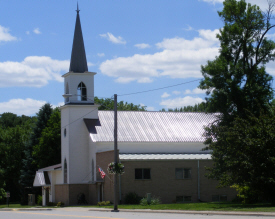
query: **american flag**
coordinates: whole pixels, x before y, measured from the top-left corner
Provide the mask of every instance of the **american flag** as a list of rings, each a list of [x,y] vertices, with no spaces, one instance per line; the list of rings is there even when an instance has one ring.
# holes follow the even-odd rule
[[[99,169],[98,167],[102,180],[104,178],[106,174],[105,173],[101,168],[100,166]]]

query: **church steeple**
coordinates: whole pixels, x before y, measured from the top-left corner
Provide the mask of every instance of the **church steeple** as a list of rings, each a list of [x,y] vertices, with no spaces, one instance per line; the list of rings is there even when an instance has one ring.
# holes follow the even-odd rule
[[[77,11],[76,9],[77,14],[75,26],[75,30],[74,35],[73,44],[71,56],[70,67],[69,71],[72,72],[79,73],[83,73],[88,70],[86,56],[84,44],[82,32],[81,25],[80,21],[78,3],[77,6]]]

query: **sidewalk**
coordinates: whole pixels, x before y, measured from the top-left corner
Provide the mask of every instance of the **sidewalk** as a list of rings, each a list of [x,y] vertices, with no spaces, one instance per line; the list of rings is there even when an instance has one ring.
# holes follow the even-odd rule
[[[242,216],[240,215],[249,216],[271,216],[275,217],[275,212],[253,212],[233,211],[197,211],[177,210],[161,210],[141,209],[119,209],[119,212],[129,212],[150,213],[161,213],[182,214],[191,214],[212,215],[223,215]],[[50,211],[54,210],[71,211],[100,211],[109,212],[113,210],[114,209],[108,208],[95,208],[75,207],[54,208],[41,208],[36,207],[32,208],[4,208],[0,209],[0,211]]]

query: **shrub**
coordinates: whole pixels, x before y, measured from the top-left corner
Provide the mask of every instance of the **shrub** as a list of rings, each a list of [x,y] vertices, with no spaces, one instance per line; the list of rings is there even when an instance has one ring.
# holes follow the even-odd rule
[[[37,197],[37,205],[42,206],[42,197],[43,196],[39,195]]]
[[[64,203],[62,202],[58,202],[57,205],[57,207],[63,207],[64,205]]]
[[[105,206],[110,205],[111,202],[109,201],[101,201],[103,202],[98,202],[97,205],[100,206]]]
[[[160,198],[156,197],[152,197],[154,198],[151,198],[151,202],[150,205],[147,201],[147,198],[142,198],[140,202],[140,205],[144,206],[151,205],[156,205],[161,204]]]
[[[56,206],[56,203],[52,202],[48,202],[48,205],[46,206]]]
[[[140,201],[140,205],[145,206],[147,206],[148,205],[147,198],[142,198]]]
[[[125,197],[125,204],[139,204],[142,198],[143,197],[138,196],[137,193],[133,192],[130,192],[126,194]]]

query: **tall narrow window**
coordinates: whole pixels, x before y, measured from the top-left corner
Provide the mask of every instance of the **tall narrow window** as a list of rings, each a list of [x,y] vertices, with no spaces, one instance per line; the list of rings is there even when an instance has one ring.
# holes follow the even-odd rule
[[[67,163],[65,158],[64,163],[64,184],[67,184]]]
[[[77,92],[78,100],[81,101],[87,101],[87,92],[85,84],[82,82],[78,85]]]

